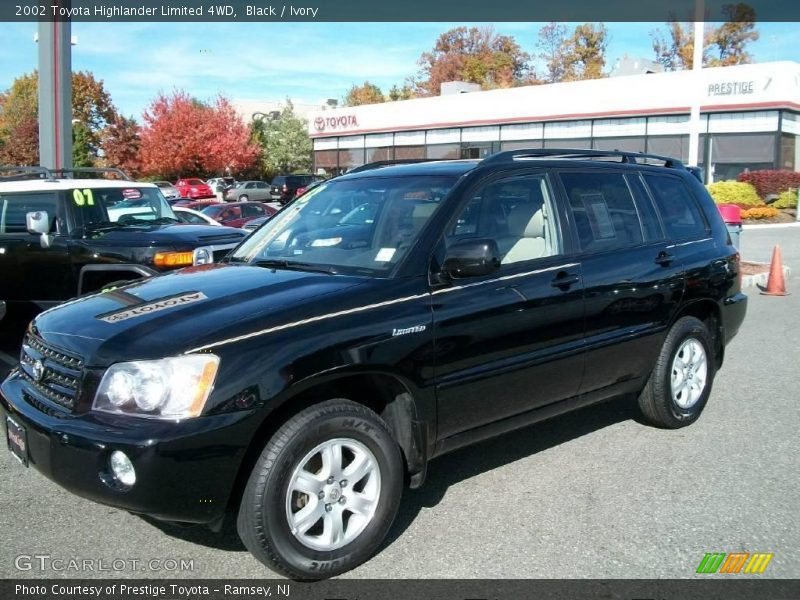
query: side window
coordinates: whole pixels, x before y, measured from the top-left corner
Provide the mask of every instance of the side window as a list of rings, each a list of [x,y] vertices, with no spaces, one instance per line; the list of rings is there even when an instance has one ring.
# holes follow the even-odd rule
[[[706,235],[707,227],[706,222],[700,210],[685,183],[676,177],[657,175],[645,175],[645,181],[652,194],[663,221],[668,237],[672,240],[679,240]]]
[[[496,240],[501,256],[501,264],[506,265],[559,254],[559,246],[550,190],[543,175],[527,175],[490,182],[476,192],[450,226],[445,238],[446,246],[463,239],[476,238],[490,238]]]
[[[256,184],[251,182],[251,183],[246,184],[245,189],[254,189],[256,186]]]
[[[267,188],[267,185],[263,182],[257,182],[254,186],[258,189],[263,189]]]
[[[248,217],[263,216],[264,212],[264,208],[256,204],[249,205],[243,206],[242,215],[244,217]]]
[[[643,243],[642,224],[633,198],[623,175],[618,173],[582,173],[568,172],[561,175],[575,222],[582,251],[598,251],[635,246]]]
[[[56,192],[44,193],[0,195],[0,234],[6,234],[27,233],[26,216],[28,212],[47,211],[50,222],[50,232],[57,231],[58,201],[58,196]]]
[[[635,201],[642,223],[645,242],[650,242],[664,239],[664,235],[657,213],[641,179],[639,175],[626,175],[626,179],[634,195]]]

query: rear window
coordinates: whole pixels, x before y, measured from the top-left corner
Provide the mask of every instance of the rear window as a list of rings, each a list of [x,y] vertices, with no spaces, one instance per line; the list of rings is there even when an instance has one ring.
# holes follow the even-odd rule
[[[707,223],[701,211],[686,184],[679,178],[670,176],[654,175],[645,175],[644,179],[652,194],[659,211],[668,237],[673,240],[681,240],[705,236],[707,232]]]
[[[598,251],[635,246],[643,243],[644,239],[641,222],[636,205],[623,175],[618,173],[562,173],[561,178],[568,196],[582,251]]]
[[[271,184],[277,186],[283,185],[287,177],[283,176],[276,176],[271,182]]]

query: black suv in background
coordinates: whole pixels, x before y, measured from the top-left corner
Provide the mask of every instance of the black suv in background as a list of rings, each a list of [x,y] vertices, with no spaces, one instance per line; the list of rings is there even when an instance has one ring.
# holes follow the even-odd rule
[[[46,308],[84,293],[97,290],[113,282],[142,278],[184,266],[207,264],[222,258],[246,236],[246,232],[230,228],[180,224],[156,184],[129,181],[124,173],[115,169],[79,169],[57,172],[37,167],[0,167],[0,204],[0,302],[32,304],[39,308]],[[113,174],[117,179],[78,179],[77,174],[100,175]]]
[[[293,174],[289,175],[280,175],[273,178],[270,184],[270,192],[272,200],[285,204],[295,197],[297,190],[321,179],[320,177],[309,174]]]
[[[79,299],[38,316],[29,327],[18,366],[0,387],[3,421],[11,453],[71,491],[96,501],[161,519],[218,525],[230,509],[244,544],[263,564],[294,578],[320,578],[345,572],[371,557],[381,545],[397,513],[404,485],[422,486],[429,460],[454,449],[616,396],[635,396],[646,420],[659,427],[678,428],[694,423],[704,409],[727,346],[743,322],[747,300],[740,290],[739,256],[704,185],[676,160],[640,154],[564,149],[507,151],[480,161],[445,161],[364,169],[318,185],[258,229],[220,264],[198,266]]]

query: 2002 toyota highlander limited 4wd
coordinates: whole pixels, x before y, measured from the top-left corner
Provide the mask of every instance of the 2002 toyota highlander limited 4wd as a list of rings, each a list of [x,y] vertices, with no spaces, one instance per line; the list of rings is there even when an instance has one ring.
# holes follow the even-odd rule
[[[668,429],[689,425],[701,415],[726,348],[745,316],[746,298],[740,291],[739,256],[713,203],[702,184],[677,160],[630,153],[577,150],[516,150],[477,161],[449,161],[382,166],[330,180],[291,203],[218,264],[191,267],[78,299],[38,315],[24,338],[20,363],[2,385],[2,421],[12,453],[71,491],[98,502],[163,519],[219,526],[226,512],[236,513],[238,531],[247,548],[267,566],[294,578],[319,578],[342,573],[368,559],[378,548],[395,518],[404,485],[421,486],[429,459],[464,445],[612,397],[633,394],[649,422]]]

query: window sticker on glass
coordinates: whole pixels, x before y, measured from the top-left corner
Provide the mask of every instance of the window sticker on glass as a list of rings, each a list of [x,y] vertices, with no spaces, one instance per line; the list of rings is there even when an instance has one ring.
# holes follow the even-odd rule
[[[377,262],[390,262],[396,252],[396,248],[381,248],[377,254],[374,260]]]
[[[581,200],[587,212],[592,230],[595,239],[614,239],[616,235],[613,223],[611,219],[606,201],[602,193],[585,193],[580,195]]]
[[[94,206],[94,200],[93,193],[91,189],[87,189],[81,190],[76,188],[73,192],[73,200],[77,206]]]
[[[122,190],[122,195],[124,198],[133,200],[142,198],[142,194],[140,190],[135,188],[128,188]]]

